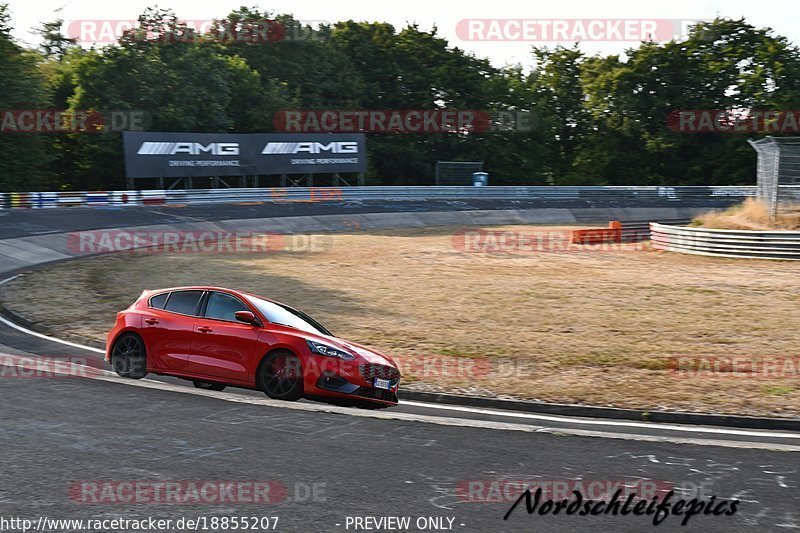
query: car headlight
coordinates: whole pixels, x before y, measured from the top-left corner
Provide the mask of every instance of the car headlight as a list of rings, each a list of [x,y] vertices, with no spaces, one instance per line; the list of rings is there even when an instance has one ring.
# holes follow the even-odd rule
[[[310,340],[306,341],[312,353],[313,353],[325,356],[337,358],[345,360],[354,360],[355,356],[352,354],[343,350],[321,343]]]

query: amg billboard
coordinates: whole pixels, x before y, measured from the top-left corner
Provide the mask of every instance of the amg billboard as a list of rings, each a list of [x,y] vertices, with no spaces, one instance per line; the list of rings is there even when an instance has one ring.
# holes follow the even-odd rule
[[[220,134],[165,132],[125,132],[123,137],[126,177],[133,178],[257,175],[362,172],[366,171],[365,134]]]

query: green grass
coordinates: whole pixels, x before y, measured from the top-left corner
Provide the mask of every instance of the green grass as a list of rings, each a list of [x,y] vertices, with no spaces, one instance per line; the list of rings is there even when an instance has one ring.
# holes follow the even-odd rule
[[[782,385],[768,385],[763,388],[764,393],[770,395],[778,395],[780,396],[788,394],[794,391],[794,387],[790,386]]]

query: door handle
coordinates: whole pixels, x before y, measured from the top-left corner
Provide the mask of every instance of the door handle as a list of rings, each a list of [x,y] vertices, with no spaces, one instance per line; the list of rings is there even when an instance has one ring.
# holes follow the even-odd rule
[[[154,318],[149,318],[145,319],[145,322],[150,325],[154,325],[159,323],[158,319]]]
[[[205,326],[201,326],[196,329],[200,332],[204,333],[208,333],[212,332],[212,329],[209,327]]]

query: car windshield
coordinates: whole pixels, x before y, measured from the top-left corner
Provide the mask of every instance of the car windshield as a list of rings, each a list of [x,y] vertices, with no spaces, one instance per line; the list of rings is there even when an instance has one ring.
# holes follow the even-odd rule
[[[332,333],[308,315],[292,308],[253,296],[247,296],[251,302],[264,316],[269,322],[280,325],[294,328],[311,333],[330,336],[334,336]]]

